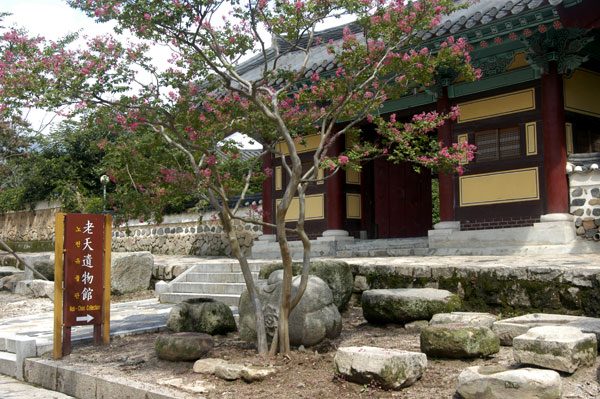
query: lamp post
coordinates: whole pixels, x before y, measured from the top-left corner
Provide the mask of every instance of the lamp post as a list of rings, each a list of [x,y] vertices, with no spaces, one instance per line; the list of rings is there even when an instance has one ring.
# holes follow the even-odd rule
[[[105,175],[103,175],[100,177],[100,181],[103,186],[103,212],[107,211],[106,210],[106,186],[109,182],[110,180],[109,176]]]

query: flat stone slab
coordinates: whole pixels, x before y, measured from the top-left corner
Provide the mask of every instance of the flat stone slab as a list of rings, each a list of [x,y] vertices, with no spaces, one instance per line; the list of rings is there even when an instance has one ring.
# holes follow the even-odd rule
[[[430,288],[406,288],[402,289],[377,289],[364,291],[362,295],[362,303],[363,315],[367,321],[374,323],[405,323],[417,320],[430,319],[435,313],[447,313],[459,309],[461,305],[460,299],[449,291]]]
[[[535,365],[550,369],[572,373],[581,367],[594,365],[597,354],[597,343],[595,334],[582,333],[578,328],[565,326],[543,326],[531,328],[527,333],[514,338],[513,343],[513,355],[516,362]]]
[[[492,328],[494,322],[498,320],[497,316],[489,313],[469,312],[454,312],[450,313],[443,313],[435,314],[430,321],[429,325],[448,324],[467,324],[473,326],[481,326],[489,328]]]
[[[566,326],[575,327],[579,329],[584,333],[592,333],[596,335],[597,342],[600,342],[600,318],[596,318],[586,317],[566,324]]]
[[[457,392],[465,399],[505,399],[509,398],[528,399],[560,399],[562,395],[562,384],[560,376],[556,371],[529,368],[515,369],[507,369],[501,366],[476,366],[465,369],[459,376],[457,386]]]
[[[473,326],[466,324],[439,324],[424,328],[421,332],[420,339],[420,350],[429,356],[444,358],[471,358],[488,356],[498,352],[500,348],[499,338],[488,327],[482,326]]]
[[[427,366],[427,359],[426,354],[399,350],[365,346],[363,347],[347,347],[339,348],[334,359],[335,372],[349,381],[361,384],[368,384],[375,380],[382,388],[397,390],[414,384],[423,374]]]
[[[513,339],[517,336],[524,334],[531,328],[535,327],[553,325],[558,326],[584,319],[587,319],[585,317],[566,315],[556,314],[534,313],[501,320],[493,323],[492,330],[499,336],[501,344],[505,346],[511,346]]]

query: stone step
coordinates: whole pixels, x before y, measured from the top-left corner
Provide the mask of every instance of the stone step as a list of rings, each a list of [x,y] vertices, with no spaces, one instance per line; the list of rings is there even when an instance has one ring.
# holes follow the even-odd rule
[[[239,302],[240,295],[226,294],[205,294],[183,293],[177,293],[172,292],[160,294],[159,299],[160,303],[179,303],[185,300],[195,298],[211,298],[217,301],[224,303],[229,306],[238,306]]]
[[[238,262],[222,263],[203,263],[195,264],[193,272],[200,273],[240,273],[241,269]],[[249,262],[249,267],[252,272],[259,272],[261,267],[267,263],[261,262]]]
[[[224,283],[245,283],[242,272],[234,273],[201,273],[191,272],[186,275],[186,282],[201,282]],[[258,272],[252,272],[252,275],[255,280],[258,278]]]
[[[416,237],[414,238],[400,238],[378,239],[357,240],[349,241],[339,241],[337,244],[337,251],[349,250],[358,251],[365,251],[395,249],[428,248],[428,237]]]
[[[252,253],[249,259],[266,259],[281,260],[281,255],[279,244],[276,242],[267,242],[255,241],[252,249]],[[311,257],[330,257],[335,256],[335,251],[336,245],[334,241],[321,241],[311,240]],[[293,260],[301,260],[303,256],[303,247],[301,241],[289,241],[289,247]]]
[[[424,247],[422,248],[397,248],[383,249],[343,250],[335,252],[338,258],[372,257],[388,257],[411,256],[426,256],[432,254],[433,250]]]
[[[7,352],[0,351],[0,374],[9,375],[7,376],[15,377],[16,375],[17,362],[17,358],[16,354]]]
[[[224,283],[190,282],[177,282],[172,285],[171,292],[180,293],[214,294],[234,294],[241,295],[246,286],[245,283]]]

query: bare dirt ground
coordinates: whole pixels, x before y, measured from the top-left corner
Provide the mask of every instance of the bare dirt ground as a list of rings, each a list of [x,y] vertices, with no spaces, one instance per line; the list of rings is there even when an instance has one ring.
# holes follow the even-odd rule
[[[419,351],[419,334],[410,333],[398,325],[377,326],[366,323],[362,316],[362,309],[354,307],[343,313],[343,330],[340,337],[305,351],[294,350],[289,359],[281,356],[263,358],[257,355],[254,346],[240,340],[237,334],[215,337],[215,347],[208,357],[221,358],[233,363],[248,365],[273,366],[277,369],[276,375],[267,380],[250,384],[240,381],[227,382],[211,375],[197,374],[192,371],[193,362],[169,362],[158,359],[154,352],[154,344],[157,334],[150,334],[114,339],[109,347],[97,347],[90,345],[74,347],[72,354],[61,361],[66,365],[73,366],[98,376],[107,376],[177,389],[185,396],[192,393],[194,398],[270,398],[409,398],[413,399],[460,398],[455,393],[456,381],[461,371],[469,366],[500,364],[509,366],[514,365],[511,347],[503,347],[499,353],[486,359],[464,360],[428,359],[428,368],[420,381],[402,391],[385,391],[375,386],[365,386],[348,382],[335,376],[333,362],[336,348],[343,346],[374,346],[415,351]],[[599,370],[600,362],[594,366],[581,369],[572,375],[562,374],[563,388],[563,398],[577,398],[588,399],[600,397]],[[0,291],[0,319],[28,314],[53,311],[52,301],[44,298],[29,298]],[[132,295],[112,298],[113,302],[137,300],[154,297],[152,290]]]
[[[466,367],[485,364],[513,365],[512,348],[503,347],[499,353],[487,359],[461,360],[428,359],[428,368],[421,380],[409,387],[400,391],[385,391],[373,386],[365,386],[348,382],[335,376],[333,362],[336,347],[364,345],[419,351],[419,335],[412,333],[397,325],[373,326],[364,321],[361,308],[351,308],[343,314],[343,331],[339,338],[306,351],[295,350],[289,359],[284,357],[264,358],[257,355],[253,346],[240,340],[236,334],[215,337],[215,348],[208,356],[214,358],[221,358],[233,363],[248,365],[273,366],[277,369],[277,374],[267,380],[250,384],[240,381],[227,382],[211,375],[197,374],[192,371],[193,362],[169,362],[157,359],[153,349],[156,334],[151,334],[115,339],[108,348],[89,346],[75,348],[72,354],[62,360],[65,364],[85,369],[95,375],[102,376],[110,375],[119,378],[129,378],[151,384],[163,384],[190,393],[199,388],[204,391],[201,395],[193,397],[218,398],[401,398],[421,399],[442,398],[459,398],[455,393],[456,380],[461,371]],[[582,369],[571,375],[563,374],[563,398],[581,398],[588,399],[600,397],[600,387],[597,381],[598,361],[595,366]]]

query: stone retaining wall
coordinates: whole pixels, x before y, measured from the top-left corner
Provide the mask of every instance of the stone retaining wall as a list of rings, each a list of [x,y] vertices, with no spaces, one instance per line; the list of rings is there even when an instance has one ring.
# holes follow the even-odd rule
[[[457,294],[462,298],[467,310],[478,311],[491,311],[504,314],[541,312],[583,315],[600,318],[600,266],[591,266],[579,267],[571,265],[566,259],[563,266],[533,266],[513,267],[502,265],[487,265],[483,263],[479,265],[467,266],[424,265],[417,262],[413,264],[387,265],[349,262],[355,276],[354,295],[357,302],[365,289],[425,287],[445,289]]]
[[[215,256],[230,256],[232,252],[229,241],[219,225],[215,224],[211,225],[192,223],[183,223],[175,225],[163,225],[156,227],[134,228],[128,236],[125,231],[113,231],[112,246],[113,250],[118,252],[133,251],[149,251],[155,254],[178,255]],[[263,234],[259,226],[241,225],[236,226],[236,231],[243,254],[249,255],[254,239]]]
[[[38,202],[33,206],[33,210],[25,210],[10,212],[4,214],[0,214],[0,237],[3,241],[18,242],[52,241],[54,238],[55,215],[62,210],[59,202]]]

